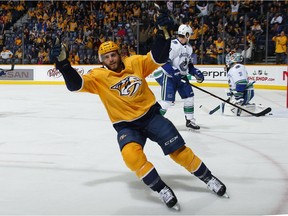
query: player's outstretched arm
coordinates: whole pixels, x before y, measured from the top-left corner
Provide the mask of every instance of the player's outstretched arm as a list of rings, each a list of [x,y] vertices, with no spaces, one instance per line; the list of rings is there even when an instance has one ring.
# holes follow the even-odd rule
[[[76,91],[81,89],[83,80],[82,79],[78,72],[73,68],[72,68],[70,63],[67,58],[68,57],[68,53],[66,49],[66,46],[62,43],[61,42],[59,38],[56,38],[51,49],[50,54],[50,60],[54,63],[56,64],[56,68],[61,72],[65,81],[66,87],[67,85],[68,90],[72,91]]]

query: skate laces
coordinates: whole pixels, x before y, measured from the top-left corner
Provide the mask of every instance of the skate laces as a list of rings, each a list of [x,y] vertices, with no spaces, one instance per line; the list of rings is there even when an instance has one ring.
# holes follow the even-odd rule
[[[221,188],[223,185],[214,177],[212,177],[211,180],[208,181],[207,185],[209,189],[217,193]]]
[[[174,197],[174,196],[171,190],[166,186],[159,192],[161,200],[166,203],[169,203]]]

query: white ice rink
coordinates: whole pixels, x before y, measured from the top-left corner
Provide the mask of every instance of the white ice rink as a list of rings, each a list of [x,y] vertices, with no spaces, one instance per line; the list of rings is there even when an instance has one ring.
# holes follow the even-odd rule
[[[70,93],[64,85],[0,85],[0,215],[263,215],[288,214],[288,109],[286,109],[286,91],[256,89],[256,95],[253,101],[271,107],[273,114],[262,117],[236,117],[222,116],[219,112],[209,116],[198,107],[202,105],[211,108],[222,102],[195,89],[195,117],[202,129],[198,132],[187,131],[184,126],[184,117],[181,99],[177,100],[175,106],[168,111],[167,116],[177,126],[187,143],[212,171],[218,177],[226,184],[230,199],[220,198],[210,192],[202,182],[163,155],[156,143],[147,142],[145,149],[148,159],[154,164],[164,181],[173,188],[181,206],[181,212],[171,211],[162,204],[157,195],[143,185],[125,165],[120,154],[116,138],[116,134],[100,101],[98,96],[84,93]],[[221,97],[226,98],[224,88],[203,88]],[[158,86],[151,86],[158,99],[160,94]]]

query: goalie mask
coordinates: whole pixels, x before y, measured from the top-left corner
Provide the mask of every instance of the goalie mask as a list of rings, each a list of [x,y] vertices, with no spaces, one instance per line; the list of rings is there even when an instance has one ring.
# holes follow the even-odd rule
[[[190,37],[193,33],[192,29],[189,25],[183,24],[181,24],[178,29],[178,30],[177,34],[180,35],[182,35],[189,40]]]
[[[230,52],[226,55],[225,59],[227,67],[231,67],[232,64],[237,63],[242,63],[243,61],[243,56],[239,53]]]
[[[112,41],[105,41],[107,42],[103,42],[99,47],[98,51],[98,55],[100,62],[103,62],[103,60],[102,56],[107,53],[114,51],[119,51],[119,46],[115,43]]]

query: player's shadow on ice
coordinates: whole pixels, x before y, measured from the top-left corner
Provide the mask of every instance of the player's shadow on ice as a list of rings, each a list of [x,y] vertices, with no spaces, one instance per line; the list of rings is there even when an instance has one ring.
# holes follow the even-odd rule
[[[126,184],[127,189],[128,188],[133,199],[142,200],[148,201],[148,200],[152,202],[159,201],[157,194],[145,186],[143,182],[137,179],[136,175],[132,173],[128,173],[124,172],[126,173],[116,174],[116,175],[104,178],[100,178],[96,180],[92,180],[84,183],[84,185],[90,187],[94,187],[98,186],[105,187],[106,183],[108,188],[109,185],[117,182],[120,183]],[[205,184],[201,182],[198,178],[190,174],[184,175],[170,175],[160,174],[163,181],[168,185],[174,190],[180,192],[178,191],[206,193],[210,193]],[[151,194],[155,194],[152,197]],[[119,190],[121,191],[121,187]]]

